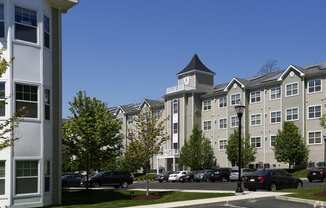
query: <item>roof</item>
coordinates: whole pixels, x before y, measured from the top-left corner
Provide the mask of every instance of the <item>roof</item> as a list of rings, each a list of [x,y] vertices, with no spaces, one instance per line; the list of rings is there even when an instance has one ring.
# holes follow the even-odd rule
[[[131,103],[133,104],[128,104],[119,106],[125,114],[131,115],[129,114],[137,114],[140,110],[140,108],[141,104],[139,103]]]
[[[178,75],[193,71],[195,70],[196,71],[206,72],[208,73],[215,74],[214,72],[209,69],[209,68],[204,65],[200,59],[197,54],[194,54],[194,55],[188,65],[182,70],[176,75]]]
[[[116,106],[112,107],[109,107],[108,109],[111,114],[115,115],[118,109],[118,107]]]
[[[65,12],[74,6],[79,3],[79,0],[49,0],[49,2],[51,5],[52,6],[59,9],[64,11]]]
[[[144,101],[145,102],[152,108],[156,109],[163,108],[164,106],[164,101],[162,100],[157,100],[149,99],[145,98]]]

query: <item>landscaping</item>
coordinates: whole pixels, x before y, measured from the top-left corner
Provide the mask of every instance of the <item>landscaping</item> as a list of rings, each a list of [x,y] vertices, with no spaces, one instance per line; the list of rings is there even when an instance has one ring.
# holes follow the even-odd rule
[[[146,200],[145,192],[139,191],[113,190],[92,190],[88,191],[85,190],[81,191],[72,191],[63,193],[63,204],[59,207],[68,208],[105,208],[113,208],[133,206],[142,205],[146,205],[162,203],[180,201],[199,199],[221,197],[230,196],[235,195],[230,193],[199,193],[177,192],[151,192],[150,199]]]
[[[282,190],[282,191],[286,192],[290,192],[293,193],[288,196],[298,198],[315,200],[322,201],[326,201],[326,186],[321,185],[321,186],[310,188],[302,188],[296,189]]]
[[[308,169],[301,169],[303,170],[294,171],[296,172],[292,173],[293,176],[300,178],[306,178],[308,173]]]

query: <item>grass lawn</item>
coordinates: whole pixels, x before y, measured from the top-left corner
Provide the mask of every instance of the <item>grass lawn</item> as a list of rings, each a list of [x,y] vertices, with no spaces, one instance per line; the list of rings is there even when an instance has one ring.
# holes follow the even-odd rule
[[[169,202],[189,200],[218,197],[231,196],[235,194],[227,193],[198,193],[176,192],[151,192],[151,194],[159,195],[161,197],[158,199],[153,199],[149,200],[143,199],[132,199],[133,197],[137,197],[137,195],[144,195],[146,192],[135,191],[113,190],[91,190],[88,192],[85,190],[81,191],[69,192],[63,192],[63,205],[60,207],[69,208],[84,208],[88,207],[93,208],[114,208],[131,206],[152,204]]]
[[[292,174],[294,176],[300,178],[306,178],[308,173],[308,170],[307,169],[303,169],[298,171],[297,171]]]
[[[289,195],[290,197],[294,197],[306,199],[317,200],[322,201],[326,201],[326,186],[321,185],[321,186],[310,188],[303,188],[295,189],[281,190],[285,192],[289,192],[294,193]]]

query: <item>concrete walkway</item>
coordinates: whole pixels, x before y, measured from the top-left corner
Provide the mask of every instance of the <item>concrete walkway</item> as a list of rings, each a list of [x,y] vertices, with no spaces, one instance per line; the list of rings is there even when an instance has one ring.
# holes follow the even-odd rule
[[[206,204],[218,203],[223,202],[228,202],[241,200],[252,199],[271,197],[275,197],[280,196],[287,195],[290,193],[270,192],[246,192],[243,194],[233,196],[221,197],[204,199],[190,200],[184,201],[172,202],[157,204],[145,205],[129,207],[130,208],[172,208],[190,206]],[[234,191],[223,191],[201,190],[175,190],[159,189],[152,189],[149,191],[177,191],[186,192],[217,193],[234,193]],[[143,189],[131,189],[133,190],[146,191]]]

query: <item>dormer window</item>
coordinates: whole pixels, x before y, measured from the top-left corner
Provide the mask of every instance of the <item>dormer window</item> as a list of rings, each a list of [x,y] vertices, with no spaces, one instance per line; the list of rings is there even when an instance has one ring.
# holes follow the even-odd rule
[[[37,43],[37,12],[35,11],[16,6],[15,9],[15,39],[35,43]]]

